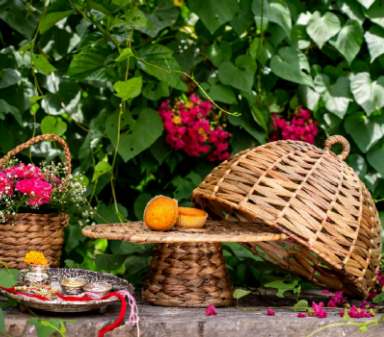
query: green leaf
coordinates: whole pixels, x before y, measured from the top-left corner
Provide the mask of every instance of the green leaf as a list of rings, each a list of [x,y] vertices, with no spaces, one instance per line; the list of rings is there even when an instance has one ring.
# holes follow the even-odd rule
[[[313,86],[312,79],[310,75],[310,69],[307,57],[300,50],[290,47],[284,47],[279,50],[279,55],[274,55],[271,61],[270,65],[273,72],[278,76],[288,81],[294,82],[300,84],[311,86]]]
[[[189,5],[192,12],[196,13],[210,32],[212,34],[222,25],[227,22],[231,20],[236,12],[237,6],[236,1],[232,0],[221,0],[219,3],[215,0],[190,0]]]
[[[384,292],[382,293],[381,293],[377,295],[373,298],[373,303],[378,304],[379,304],[384,301]]]
[[[358,154],[351,154],[353,155],[349,155],[346,160],[346,163],[353,168],[357,175],[362,179],[365,177],[367,170],[367,165],[365,160],[364,157]]]
[[[16,70],[7,68],[5,69],[3,69],[0,73],[0,89],[5,88],[11,86],[15,84],[20,80],[21,76],[20,72]]]
[[[351,81],[351,90],[357,103],[361,105],[368,115],[381,108],[384,106],[384,76],[378,77],[376,81],[372,81],[369,73],[364,72],[354,75]]]
[[[35,327],[37,331],[38,337],[48,337],[54,333],[59,331],[61,336],[66,336],[66,329],[64,323],[64,322],[75,323],[77,322],[73,320],[69,320],[55,319],[54,318],[48,319],[40,319],[35,317],[31,317],[27,322],[29,324],[33,324]]]
[[[234,30],[239,36],[249,28],[254,22],[254,18],[252,12],[252,0],[240,0],[238,4],[239,4],[239,8],[230,22],[230,24],[233,28]]]
[[[169,95],[169,88],[167,84],[162,82],[155,81],[151,81],[144,87],[143,92],[143,96],[149,99],[150,100],[154,100],[154,101],[158,100],[163,97],[168,97]]]
[[[341,27],[340,22],[338,18],[334,13],[328,12],[321,16],[320,12],[316,10],[312,15],[308,22],[307,29],[307,33],[312,39],[319,47],[321,49],[328,40],[334,36],[339,32]]]
[[[298,88],[298,96],[299,100],[303,107],[307,108],[313,111],[316,107],[318,103],[320,96],[321,95],[308,86],[300,85]]]
[[[108,206],[103,203],[97,207],[97,213],[94,218],[96,222],[96,223],[100,224],[113,223],[119,223],[120,221],[117,215],[116,216],[116,211],[114,205],[112,205],[108,209]],[[121,214],[123,219],[126,219],[128,216],[128,212],[126,208],[119,203],[117,205],[119,214]]]
[[[133,56],[134,55],[131,48],[127,48],[123,49],[120,55],[116,58],[115,59],[116,62],[120,62],[125,60],[129,57]]]
[[[165,2],[164,1],[158,3],[154,8],[154,10],[148,15],[147,13],[146,18],[150,24],[148,28],[148,26],[140,29],[142,31],[146,34],[153,38],[157,36],[161,30],[167,27],[175,25],[177,19],[179,15],[179,11],[173,3]]]
[[[292,22],[291,21],[291,16],[289,8],[284,2],[271,2],[269,6],[269,21],[275,23],[281,27],[285,32],[288,37],[291,35]],[[267,0],[263,1],[267,2]]]
[[[371,63],[378,57],[383,54],[384,54],[384,29],[380,27],[376,26],[373,26],[364,35],[364,37],[368,46],[369,53],[371,58]]]
[[[267,135],[269,131],[268,128],[267,123],[262,112],[254,105],[250,107],[252,108],[251,109],[252,115],[256,123],[262,127],[266,133]]]
[[[173,150],[172,149],[169,145],[165,143],[165,141],[164,137],[161,137],[156,140],[156,142],[150,147],[150,151],[153,156],[158,162],[161,165],[166,158],[171,154]]]
[[[338,35],[335,44],[334,42],[334,46],[345,58],[350,65],[360,50],[363,40],[363,30],[357,22],[353,22],[344,26],[341,30]]]
[[[8,104],[6,100],[0,99],[0,119],[4,120],[5,119],[5,115],[3,114],[11,113],[15,118],[17,122],[21,125],[22,125],[22,117],[20,113],[19,109],[13,106]]]
[[[274,281],[264,284],[264,287],[271,288],[276,288],[278,291],[276,295],[277,297],[284,298],[284,292],[290,290],[294,290],[298,284],[298,281],[296,280],[291,284],[286,283],[285,284],[283,280],[278,280]]]
[[[365,20],[364,14],[362,12],[362,7],[358,4],[356,0],[339,0],[338,3],[340,10],[348,16],[350,20],[354,20],[358,22],[362,26]]]
[[[218,84],[214,84],[211,86],[205,83],[203,87],[213,101],[221,102],[227,104],[236,104],[237,100],[235,95],[231,87],[226,85]],[[201,91],[201,97],[204,97],[204,95]]]
[[[110,254],[106,254],[102,255],[97,255],[95,258],[95,262],[98,268],[105,270],[111,271],[119,269],[129,255],[123,254],[124,255]]]
[[[61,136],[65,133],[67,129],[67,124],[59,117],[48,116],[44,117],[41,123],[41,129],[43,134],[54,134],[60,136]]]
[[[384,160],[384,144],[378,144],[370,150],[367,154],[367,159],[370,165],[383,177],[384,177],[384,164],[383,166]]]
[[[4,287],[5,288],[9,288],[14,286],[18,283],[19,271],[20,270],[11,269],[7,269],[4,268],[0,269],[0,286]]]
[[[3,311],[0,307],[0,333],[5,333],[4,315]]]
[[[325,104],[326,109],[335,114],[340,118],[344,117],[348,109],[349,103],[352,99],[351,100],[350,87],[350,80],[346,77],[339,77],[335,84],[331,85],[328,75],[320,74],[315,77],[314,82],[314,86],[316,91],[321,94],[321,96]]]
[[[298,312],[306,312],[309,307],[308,306],[308,302],[305,300],[301,300],[297,302],[294,306],[293,311]]]
[[[85,50],[75,55],[72,60],[67,71],[66,75],[74,79],[80,80],[85,80],[89,76],[95,75],[96,72],[103,68],[106,58],[110,55],[111,51],[110,47],[106,44],[102,44]]]
[[[147,20],[143,12],[136,7],[137,8],[135,8],[131,10],[127,10],[125,16],[126,23],[128,26],[135,27],[145,27],[147,23]]]
[[[38,71],[44,75],[48,75],[53,72],[57,70],[54,66],[52,66],[46,58],[42,55],[39,55],[36,54],[32,55],[32,64],[36,67]]]
[[[35,103],[40,100],[44,98],[44,96],[34,96],[36,95],[32,96],[29,98],[29,100],[31,103]]]
[[[54,5],[56,3],[54,2],[49,8],[40,29],[40,34],[43,34],[51,28],[59,21],[71,15],[75,12],[75,10],[57,11],[58,12],[49,11],[50,7]]]
[[[23,35],[28,39],[32,39],[33,35],[37,28],[41,15],[41,11],[37,10],[33,11],[34,12],[29,11],[29,16],[27,10],[25,1],[21,0],[0,0],[0,18],[9,26],[18,32]],[[9,35],[13,32],[9,31]]]
[[[353,139],[357,145],[360,150],[365,153],[371,148],[383,137],[384,133],[382,126],[383,121],[378,120],[381,117],[373,117],[367,118],[363,112],[358,112],[350,115],[345,119],[344,126],[347,132]]]
[[[384,28],[384,7],[381,1],[377,1],[368,9],[363,8],[363,12],[365,16],[369,18],[370,20],[383,28]]]
[[[244,113],[240,116],[236,117],[231,115],[228,116],[228,120],[232,125],[236,126],[241,127],[245,130],[255,139],[261,144],[265,143],[265,140],[266,136],[265,132],[260,126],[256,125],[256,124],[252,115],[250,112],[245,112],[247,113]]]
[[[108,162],[104,161],[100,161],[95,167],[92,181],[96,181],[98,178],[106,173],[111,171],[112,167]]]
[[[232,53],[231,46],[227,41],[221,41],[223,42],[219,45],[213,44],[208,47],[207,54],[208,59],[217,67],[219,67],[221,63],[225,62],[226,61],[230,61]]]
[[[112,3],[121,7],[124,7],[131,3],[131,0],[112,0]]]
[[[122,134],[120,140],[120,144],[118,152],[122,157],[125,162],[131,159],[152,145],[161,135],[163,131],[163,123],[160,117],[156,111],[148,108],[147,108],[140,111],[139,116],[135,123],[134,127],[130,130]],[[107,134],[114,146],[115,146],[115,135]]]
[[[367,9],[371,7],[371,5],[376,1],[374,0],[357,0],[358,2],[366,8],[367,8]]]
[[[134,205],[134,213],[137,219],[141,221],[143,218],[144,210],[148,202],[152,199],[152,195],[147,193],[142,193],[144,194],[140,194],[135,200]]]
[[[235,65],[230,62],[225,62],[221,64],[218,70],[218,76],[220,80],[223,84],[230,85],[235,88],[241,90],[248,92],[251,91],[254,80],[254,76],[257,68],[254,60],[248,55],[241,55],[236,58]]]
[[[140,77],[135,77],[125,81],[118,81],[114,84],[114,88],[117,93],[116,96],[117,96],[123,99],[121,100],[126,100],[134,98],[140,95],[142,87],[142,78]]]
[[[239,299],[250,294],[252,292],[241,289],[236,289],[233,293],[233,298],[238,299]]]
[[[309,47],[311,42],[306,30],[305,26],[301,25],[294,25],[291,30],[290,39],[290,46],[301,50],[306,49]]]
[[[151,75],[164,82],[168,85],[174,88],[179,90],[186,91],[188,86],[181,80],[181,74],[172,71],[179,71],[180,68],[176,61],[172,56],[173,51],[164,46],[157,44],[147,44],[137,50],[137,56],[145,61],[138,60],[138,67],[150,75]],[[169,70],[168,65],[170,68]]]
[[[98,2],[99,0],[94,1],[92,0],[86,0],[87,6],[102,13],[111,18],[113,18],[113,16],[111,12],[102,4]]]
[[[269,21],[268,19],[269,17],[269,5],[268,0],[253,0],[252,3],[252,9],[257,28],[258,30],[263,31],[267,29]]]

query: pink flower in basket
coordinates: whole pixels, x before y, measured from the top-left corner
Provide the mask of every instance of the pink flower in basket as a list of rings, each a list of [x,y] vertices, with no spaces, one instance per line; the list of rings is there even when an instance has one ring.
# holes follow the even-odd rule
[[[41,170],[39,168],[32,164],[26,165],[23,163],[19,164],[19,165],[8,168],[2,170],[2,172],[6,174],[8,178],[13,179],[13,178],[26,179],[34,178],[37,179],[43,179],[43,174]]]
[[[24,179],[26,180],[21,180],[16,183],[15,188],[22,193],[30,197],[36,196],[36,198],[28,201],[28,204],[32,206],[35,205],[40,205],[51,202],[50,196],[52,192],[52,186],[47,182],[42,180],[36,179]]]
[[[9,195],[13,195],[13,193],[12,182],[7,178],[6,174],[0,172],[0,196],[4,195],[5,194]]]

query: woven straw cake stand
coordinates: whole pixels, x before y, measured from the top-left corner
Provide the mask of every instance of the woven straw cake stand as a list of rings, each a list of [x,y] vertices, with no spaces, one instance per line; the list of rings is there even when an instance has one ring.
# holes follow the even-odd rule
[[[333,290],[342,290],[348,294],[366,298],[374,283],[380,263],[382,242],[380,221],[373,201],[369,192],[351,167],[344,162],[349,153],[349,142],[342,136],[332,136],[326,140],[324,150],[307,143],[296,141],[280,141],[267,144],[241,152],[216,167],[193,192],[192,199],[196,206],[205,210],[215,220],[225,219],[256,223],[261,221],[287,235],[291,240],[275,242],[265,242],[241,243],[254,253],[273,263],[299,275],[322,288],[329,288]],[[340,143],[343,147],[342,153],[337,156],[330,150],[334,143]]]
[[[263,224],[245,223],[226,221],[213,221],[209,220],[203,229],[186,229],[176,226],[173,230],[162,232],[150,230],[143,222],[122,224],[87,226],[81,231],[84,235],[93,238],[104,238],[112,240],[120,240],[138,243],[159,243],[151,263],[148,277],[142,290],[142,296],[145,301],[157,305],[183,307],[206,307],[211,304],[217,307],[230,305],[233,299],[233,288],[225,262],[220,242],[241,242],[245,243],[265,241],[284,240],[287,236]]]

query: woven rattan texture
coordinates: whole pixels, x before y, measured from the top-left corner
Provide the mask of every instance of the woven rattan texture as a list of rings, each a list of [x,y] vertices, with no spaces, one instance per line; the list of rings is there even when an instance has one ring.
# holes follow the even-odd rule
[[[0,260],[6,263],[8,268],[12,268],[21,269],[26,268],[26,264],[23,262],[25,254],[30,250],[42,251],[47,259],[51,262],[51,267],[58,267],[60,259],[64,235],[63,228],[68,225],[69,220],[67,214],[58,214],[54,215],[25,213],[20,213],[14,218],[10,216],[5,224],[0,223]],[[0,170],[7,160],[33,145],[42,141],[53,140],[60,143],[63,148],[67,166],[66,177],[71,173],[71,156],[68,145],[62,138],[52,134],[45,134],[33,138],[10,151],[0,160]]]
[[[51,267],[58,267],[59,265],[64,234],[64,228],[68,223],[69,219],[66,214],[61,214],[51,215],[43,214],[19,213],[15,221],[11,218],[5,223],[0,225],[0,260],[6,263],[9,268],[22,269],[27,267],[24,261],[25,254],[31,250],[43,252],[45,256],[51,263]]]
[[[100,225],[85,227],[82,231],[83,235],[93,238],[103,238],[113,240],[118,240],[129,241],[139,243],[144,243],[148,242],[153,243],[212,242],[245,242],[268,241],[280,240],[288,238],[287,235],[278,233],[278,231],[262,223],[256,226],[254,224],[226,221],[214,221],[208,220],[205,226],[201,229],[187,229],[176,226],[173,230],[167,231],[154,231],[150,229],[141,221],[124,224]]]
[[[342,160],[348,156],[349,144],[343,137],[337,136],[328,139],[324,150],[303,142],[293,141],[278,141],[241,152],[216,167],[193,192],[192,200],[199,207],[206,210],[212,219],[222,219],[253,222],[262,221],[289,236],[294,243],[288,240],[280,242],[243,244],[256,254],[291,271],[295,272],[319,286],[366,297],[375,280],[381,256],[381,227],[378,214],[369,192],[353,170]],[[343,146],[343,153],[337,157],[330,149],[335,142],[341,142]]]
[[[230,305],[232,301],[233,287],[230,282],[230,278],[228,270],[226,266],[220,243],[175,243],[171,244],[159,244],[151,263],[149,275],[145,284],[142,290],[142,297],[146,302],[158,305],[166,306],[189,307],[206,307],[212,304],[217,307]]]

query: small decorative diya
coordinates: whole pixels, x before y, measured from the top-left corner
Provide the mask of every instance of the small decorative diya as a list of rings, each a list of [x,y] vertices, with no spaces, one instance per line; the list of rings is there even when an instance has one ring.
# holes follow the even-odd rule
[[[69,279],[64,279],[60,281],[60,285],[62,290],[64,294],[73,295],[78,295],[82,293],[83,291],[83,287],[88,284],[88,281],[82,278],[67,278]]]
[[[109,283],[103,282],[97,282],[93,283],[90,283],[84,286],[83,288],[85,292],[89,292],[98,294],[100,296],[104,296],[108,294],[112,289],[113,287]]]

